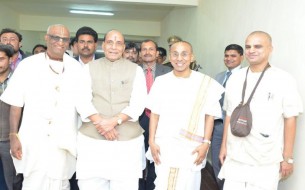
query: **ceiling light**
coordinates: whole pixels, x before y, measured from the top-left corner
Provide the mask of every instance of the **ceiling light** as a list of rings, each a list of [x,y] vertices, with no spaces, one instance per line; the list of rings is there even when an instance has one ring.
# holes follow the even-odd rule
[[[115,14],[111,12],[97,11],[81,10],[70,10],[70,13],[80,14],[84,14],[97,15],[112,16]]]

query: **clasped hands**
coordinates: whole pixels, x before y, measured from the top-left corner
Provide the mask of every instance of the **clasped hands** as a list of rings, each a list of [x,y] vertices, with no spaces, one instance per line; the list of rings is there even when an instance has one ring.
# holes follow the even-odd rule
[[[92,123],[94,124],[99,134],[103,135],[107,140],[116,140],[118,136],[118,133],[115,127],[117,126],[117,118],[114,117],[110,118],[102,118],[97,122]]]

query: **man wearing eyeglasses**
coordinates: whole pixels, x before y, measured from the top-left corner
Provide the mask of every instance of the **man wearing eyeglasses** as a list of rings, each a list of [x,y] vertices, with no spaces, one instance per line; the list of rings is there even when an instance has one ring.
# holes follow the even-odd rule
[[[200,190],[201,174],[201,169],[205,167],[206,161],[206,157],[210,145],[213,128],[214,117],[221,117],[221,110],[219,100],[224,89],[217,81],[208,76],[198,72],[191,70],[190,65],[194,58],[193,52],[191,44],[185,41],[181,41],[172,44],[170,48],[170,59],[171,63],[174,68],[172,72],[163,75],[156,78],[148,96],[147,108],[151,110],[149,130],[149,149],[146,154],[148,159],[155,163],[156,178],[155,183],[156,189],[195,190]]]
[[[78,112],[83,119],[87,118],[94,122],[101,120],[91,102],[90,94],[87,93],[91,90],[83,85],[83,70],[77,61],[65,53],[70,40],[69,30],[64,25],[56,24],[49,27],[45,36],[47,47],[47,52],[34,55],[22,61],[18,68],[10,79],[10,83],[2,95],[1,100],[11,106],[10,111],[10,134],[9,132],[11,152],[17,173],[23,173],[24,177],[22,190],[56,190],[54,189],[66,190],[70,189],[69,180],[75,171],[76,163],[76,139],[78,127]],[[25,105],[22,118],[22,122],[19,131],[18,130],[22,107]]]
[[[140,65],[143,69],[146,79],[147,94],[149,92],[154,80],[159,76],[163,75],[173,70],[169,67],[167,67],[157,63],[157,58],[159,53],[157,49],[158,47],[157,43],[152,40],[148,39],[142,42],[140,47],[140,51],[143,62],[144,63]],[[145,172],[146,170],[146,178],[144,175],[144,180],[140,180],[145,187],[146,188],[139,189],[150,190],[154,189],[154,181],[156,177],[154,165],[154,163],[148,163]],[[145,130],[144,134],[145,150],[146,152],[148,149],[149,128],[150,110],[146,109],[145,110],[141,116],[140,116],[139,120],[141,127]]]
[[[81,190],[138,190],[138,179],[142,177],[142,170],[145,163],[143,130],[139,124],[138,119],[145,107],[146,93],[145,77],[142,68],[127,59],[121,58],[125,48],[125,39],[121,32],[115,30],[111,30],[105,34],[102,48],[105,53],[105,57],[96,60],[89,63],[88,82],[92,92],[92,101],[102,118],[97,124],[83,122],[78,137],[78,148],[77,171],[78,184]],[[107,133],[112,133],[112,138],[104,138]]]
[[[26,56],[22,50],[20,49],[22,46],[22,42],[21,44],[22,39],[22,35],[14,30],[9,28],[5,28],[4,30],[3,28],[0,34],[0,42],[7,45],[11,45],[12,46],[14,50],[14,54],[12,58],[12,61],[10,65],[12,71],[14,71],[17,67],[21,61],[21,60],[25,58]]]

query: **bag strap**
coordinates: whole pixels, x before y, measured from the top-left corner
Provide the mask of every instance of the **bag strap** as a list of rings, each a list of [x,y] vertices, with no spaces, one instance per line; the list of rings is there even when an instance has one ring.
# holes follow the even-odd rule
[[[246,104],[250,104],[251,101],[256,89],[258,86],[265,72],[270,66],[269,62],[265,67],[258,80],[249,98],[248,97],[248,102],[247,100]],[[240,105],[243,105],[244,102],[245,92],[247,84],[247,78],[248,72],[250,67],[249,66],[246,73],[246,77],[243,85],[242,98],[242,103],[241,101]]]

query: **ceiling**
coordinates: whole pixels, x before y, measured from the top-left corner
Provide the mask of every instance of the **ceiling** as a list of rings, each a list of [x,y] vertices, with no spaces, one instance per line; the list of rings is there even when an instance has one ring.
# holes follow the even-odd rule
[[[71,17],[94,18],[126,20],[153,21],[161,21],[170,11],[176,7],[193,7],[198,5],[198,0],[1,0],[1,4],[13,10],[19,14],[27,15],[44,16]],[[98,11],[110,11],[116,14],[112,17],[106,16],[80,15],[69,13],[70,8],[77,9],[86,9]]]

